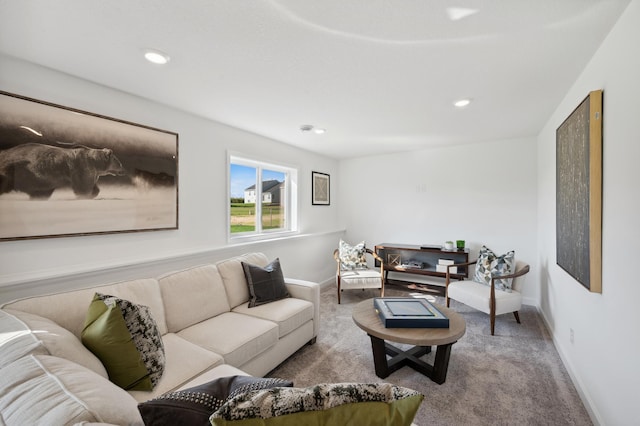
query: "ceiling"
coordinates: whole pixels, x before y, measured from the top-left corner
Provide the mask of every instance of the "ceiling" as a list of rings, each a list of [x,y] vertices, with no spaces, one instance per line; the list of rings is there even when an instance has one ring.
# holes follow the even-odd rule
[[[451,145],[536,136],[626,7],[628,0],[185,0],[0,0],[0,52],[7,54],[337,159]],[[170,55],[170,62],[162,67],[143,60],[144,48],[156,48]],[[300,131],[301,124],[327,129],[324,135]],[[471,97],[472,103],[464,108],[454,108],[453,101]]]

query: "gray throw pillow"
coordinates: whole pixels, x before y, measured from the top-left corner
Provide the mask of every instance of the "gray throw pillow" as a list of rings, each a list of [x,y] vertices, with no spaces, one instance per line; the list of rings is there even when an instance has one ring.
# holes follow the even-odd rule
[[[250,294],[249,307],[250,308],[285,298],[290,297],[285,284],[284,278],[278,257],[276,259],[264,267],[242,262],[242,265]]]

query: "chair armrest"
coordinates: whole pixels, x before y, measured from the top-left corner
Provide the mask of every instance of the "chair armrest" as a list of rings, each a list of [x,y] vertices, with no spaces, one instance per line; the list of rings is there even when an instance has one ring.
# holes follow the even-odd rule
[[[285,284],[290,295],[295,298],[310,301],[314,306],[314,321],[313,326],[314,332],[314,336],[317,336],[320,319],[320,286],[318,283],[304,280],[289,278],[285,277]]]
[[[368,248],[365,248],[366,252],[370,254],[371,254],[374,259],[380,261],[378,262],[384,263],[382,258],[375,252],[372,250]]]
[[[516,272],[512,274],[504,275],[492,275],[492,283],[494,279],[505,279],[516,278],[521,276],[529,272],[530,270],[529,264],[525,266],[525,267]]]
[[[454,264],[450,265],[447,265],[447,269],[445,283],[445,287],[449,287],[448,286],[450,282],[450,268],[453,267],[469,266],[477,263],[477,259],[472,261],[461,263]]]

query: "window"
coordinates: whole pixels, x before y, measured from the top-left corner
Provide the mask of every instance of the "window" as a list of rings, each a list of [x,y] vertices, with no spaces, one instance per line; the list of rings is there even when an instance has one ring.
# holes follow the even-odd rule
[[[276,233],[297,231],[297,213],[296,209],[297,191],[297,170],[292,168],[231,155],[229,155],[229,233],[230,239],[267,236]]]

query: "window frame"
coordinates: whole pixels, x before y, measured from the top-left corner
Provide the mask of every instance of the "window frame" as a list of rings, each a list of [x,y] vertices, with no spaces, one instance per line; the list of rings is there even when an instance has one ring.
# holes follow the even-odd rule
[[[298,233],[298,201],[299,197],[298,190],[298,168],[290,165],[257,159],[251,156],[239,153],[228,152],[227,159],[227,177],[226,224],[227,242],[232,243],[259,240],[273,239]],[[232,164],[256,168],[255,186],[256,190],[255,231],[231,233],[231,185],[232,181],[231,170]],[[285,175],[284,207],[285,211],[284,220],[285,228],[262,230],[262,182],[263,170],[279,172]]]

